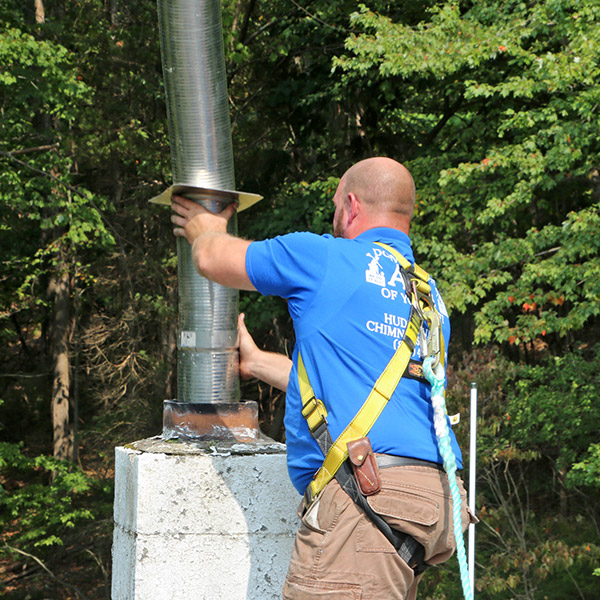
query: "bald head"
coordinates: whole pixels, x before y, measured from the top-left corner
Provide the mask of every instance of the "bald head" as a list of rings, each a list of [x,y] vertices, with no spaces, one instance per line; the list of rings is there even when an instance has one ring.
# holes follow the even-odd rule
[[[406,218],[410,221],[413,213],[415,201],[415,189],[414,182],[410,173],[403,165],[392,159],[384,157],[375,157],[360,161],[351,167],[343,176],[341,182],[344,194],[353,193],[359,198],[365,208],[374,216],[384,217],[386,213],[393,217],[394,214]]]

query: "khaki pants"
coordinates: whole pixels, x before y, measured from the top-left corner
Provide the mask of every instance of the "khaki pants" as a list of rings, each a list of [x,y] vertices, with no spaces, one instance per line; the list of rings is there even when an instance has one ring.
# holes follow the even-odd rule
[[[334,479],[325,488],[318,499],[304,515],[296,537],[289,570],[282,593],[283,600],[414,600],[421,575],[416,578],[411,568],[399,557],[394,548],[341,488]],[[381,470],[382,487],[380,492],[367,498],[370,504],[393,528],[411,535],[425,547],[425,561],[429,564],[438,564],[448,559],[455,550],[452,517],[452,501],[446,474],[434,468],[425,466],[400,466]],[[462,501],[462,525],[464,531],[471,520],[466,504],[466,495],[462,482],[458,477]]]

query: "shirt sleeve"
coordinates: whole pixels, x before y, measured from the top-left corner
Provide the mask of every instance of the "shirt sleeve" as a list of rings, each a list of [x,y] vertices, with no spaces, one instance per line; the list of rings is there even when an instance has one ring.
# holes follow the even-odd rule
[[[309,233],[293,233],[266,240],[251,243],[246,252],[246,269],[251,282],[261,294],[279,296],[289,301],[289,310],[293,317],[299,317],[307,306],[311,303],[321,286],[326,269],[328,249],[328,241],[332,236],[321,236]]]

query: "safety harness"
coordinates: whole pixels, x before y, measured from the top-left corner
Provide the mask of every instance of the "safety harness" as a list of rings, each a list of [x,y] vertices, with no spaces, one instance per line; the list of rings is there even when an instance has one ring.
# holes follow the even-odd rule
[[[348,456],[347,443],[365,437],[392,396],[403,375],[428,381],[422,377],[419,364],[415,365],[411,358],[419,335],[422,353],[435,366],[439,365],[444,368],[444,345],[441,327],[441,320],[432,299],[428,273],[415,264],[414,266],[396,250],[386,244],[375,242],[398,260],[405,283],[405,288],[411,302],[410,314],[403,339],[356,415],[334,442],[327,427],[327,411],[323,402],[317,398],[310,383],[302,357],[298,355],[298,375],[302,404],[302,414],[306,420],[311,434],[326,458],[305,492],[304,499],[307,508],[311,505],[326,485],[335,477],[342,487],[365,512],[393,545],[401,556],[418,574],[425,570],[424,549],[413,537],[394,530],[378,515],[374,512],[358,488],[347,460]],[[429,334],[425,336],[424,323],[428,325]]]

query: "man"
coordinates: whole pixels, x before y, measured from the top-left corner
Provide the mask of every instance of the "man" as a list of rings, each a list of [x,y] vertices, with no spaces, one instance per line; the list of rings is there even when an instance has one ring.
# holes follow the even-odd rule
[[[185,236],[192,245],[193,260],[200,274],[223,285],[286,298],[295,329],[296,345],[292,359],[258,349],[240,319],[240,368],[243,376],[255,376],[287,392],[285,424],[289,474],[297,490],[303,494],[325,459],[303,416],[299,376],[299,355],[314,393],[326,405],[328,429],[334,441],[353,419],[403,339],[411,310],[411,285],[393,252],[397,251],[414,264],[409,232],[415,199],[415,187],[408,169],[390,158],[378,157],[358,162],[343,175],[334,197],[334,236],[296,233],[254,243],[226,234],[226,225],[236,206],[229,206],[216,216],[191,201],[178,197],[173,200],[175,235]],[[389,401],[367,434],[380,467],[381,489],[366,499],[370,507],[418,548],[425,563],[434,565],[447,559],[454,550],[450,493],[432,422],[431,387],[421,379],[402,377]],[[288,600],[368,598],[373,600],[414,599],[422,571],[402,558],[370,518],[356,504],[335,479],[330,480],[303,514],[282,596]],[[443,335],[447,345],[450,333],[448,314],[433,280],[429,280],[432,300],[440,316]],[[452,434],[453,448],[460,466],[460,451]],[[463,502],[463,529],[470,519]],[[419,361],[420,348],[417,342],[412,358]]]

